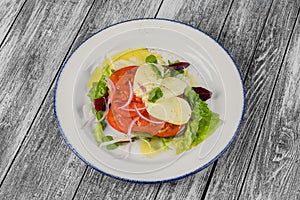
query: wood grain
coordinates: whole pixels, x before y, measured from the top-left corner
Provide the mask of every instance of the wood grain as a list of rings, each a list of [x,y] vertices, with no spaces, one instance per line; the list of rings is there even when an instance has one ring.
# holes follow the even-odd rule
[[[88,16],[88,18],[81,30],[78,37],[75,42],[73,46],[77,46],[84,40],[93,34],[108,26],[112,25],[116,23],[128,20],[140,18],[154,18],[158,10],[162,0],[157,0],[153,1],[149,0],[144,1],[142,0],[136,0],[132,1],[128,0],[120,0],[114,1],[101,1],[100,2],[96,1],[92,11],[91,12],[92,14]]]
[[[80,160],[71,151],[62,139],[57,126],[53,113],[53,91],[52,89],[41,111],[24,142],[9,172],[0,189],[0,199],[70,199],[73,195],[80,181],[86,167],[86,165]]]
[[[53,102],[53,90],[46,96],[46,102],[43,104],[38,117],[31,128],[25,141],[21,147],[15,160],[0,189],[0,198],[18,199],[20,197],[27,199],[71,199],[75,193],[86,168],[84,163],[77,158],[73,153],[67,149],[58,131],[54,118],[52,100]],[[124,20],[123,15],[127,6],[131,6],[129,12],[132,18],[141,17],[154,17],[160,2],[148,1],[147,5],[142,1],[114,1],[106,2],[96,1],[89,13],[85,23],[71,49],[75,49],[76,45],[96,31],[108,25],[119,20]],[[93,185],[85,185],[96,179],[90,180],[90,178],[100,177],[96,180],[101,181],[103,175],[88,167],[88,172],[80,191],[77,195],[80,197],[81,195],[91,197],[97,192],[96,196],[102,195],[104,189],[103,184],[99,182]],[[118,196],[125,195],[126,189],[132,190],[131,195],[139,196],[143,189],[142,185],[126,183],[111,178],[105,177],[103,180],[107,180],[107,183],[115,184],[118,189],[122,184],[125,188],[123,194],[109,188],[105,189],[107,195],[113,195]],[[59,67],[62,62],[60,58],[64,57],[70,47],[71,43],[64,43],[65,50],[60,50],[60,56],[52,59],[54,63],[60,62],[56,67],[52,67],[53,74],[57,73]],[[153,191],[158,189],[158,186],[152,186],[144,192],[144,196],[155,194]],[[79,22],[69,34],[74,37],[80,26]],[[48,88],[53,76],[47,78],[43,77],[43,81],[49,79]],[[55,9],[57,5],[51,5],[50,11]],[[27,113],[29,108],[23,108]],[[87,4],[87,9],[92,4]],[[135,10],[139,10],[139,12],[132,12]],[[64,9],[61,5],[59,9]],[[32,9],[42,9],[39,7]],[[36,104],[41,105],[41,101]],[[79,15],[78,17],[85,18]],[[10,187],[14,185],[17,187]],[[58,36],[64,38],[64,36]]]
[[[265,1],[257,0],[249,1],[239,0],[235,0],[233,4],[221,35],[219,41],[224,47],[233,57],[237,65],[241,71],[242,77],[244,79],[246,74],[256,47],[261,33],[264,27],[264,24],[269,13],[272,1]]]
[[[220,35],[221,28],[227,15],[230,8],[231,2],[229,1],[185,1],[173,1],[165,0],[162,5],[158,15],[160,17],[181,21],[194,26],[206,32],[214,38],[218,40],[218,35]],[[162,184],[160,189],[157,195],[157,199],[200,199],[204,193],[207,182],[212,169],[212,165],[204,170],[196,174],[182,180],[174,182]]]
[[[260,129],[264,125],[262,121],[267,110],[267,106],[270,100],[272,89],[276,81],[277,74],[284,56],[290,34],[294,24],[300,2],[282,1],[275,1],[272,6],[266,25],[259,40],[257,48],[255,52],[254,58],[251,62],[250,69],[245,81],[247,105],[244,120],[240,129],[240,133],[232,146],[219,160],[215,171],[207,194],[206,199],[237,199],[247,171],[248,166],[251,160],[252,153],[255,147],[255,143],[259,135]],[[264,147],[259,150],[264,151]],[[241,41],[242,45],[245,43]],[[239,47],[244,48],[243,45]],[[250,173],[248,176],[252,176]]]
[[[267,1],[255,0],[241,0],[223,1],[203,0],[198,1],[188,0],[159,0],[153,1],[131,0],[61,0],[12,0],[1,0],[0,5],[0,44],[3,40],[0,50],[0,199],[184,199],[276,199],[300,199],[299,159],[300,107],[299,99],[300,93],[300,24],[299,13],[300,1],[280,0]],[[216,163],[216,169],[211,166],[201,172],[184,179],[170,183],[145,185],[123,182],[101,174],[88,167],[71,152],[61,137],[56,125],[53,110],[53,82],[68,52],[75,49],[77,45],[97,31],[109,25],[125,20],[144,17],[154,17],[158,17],[178,20],[202,29],[220,42],[229,52],[237,62],[245,82],[247,105],[244,119],[238,136],[232,146]]]
[[[0,44],[1,44],[13,23],[17,15],[20,11],[23,5],[26,0],[3,0],[1,1],[0,2]]]
[[[91,0],[83,1],[42,1],[38,0],[36,1],[27,1],[13,26],[0,51],[0,61],[1,65],[0,72],[0,79],[1,83],[0,88],[0,163],[0,181],[2,181],[22,142],[48,90],[55,75],[65,56],[65,52],[69,49],[80,26],[85,16],[91,5]]]
[[[293,200],[300,199],[300,180],[299,176],[300,168],[300,118],[300,33],[300,19],[298,15],[297,25],[290,43],[289,48],[276,85],[274,94],[267,114],[266,119],[259,138],[257,147],[255,150],[248,174],[241,194],[240,199],[266,199],[279,200],[284,199]]]
[[[173,182],[162,184],[156,199],[165,199],[163,200],[171,199],[169,200],[174,199],[174,200],[179,199],[196,200],[201,199],[204,194],[206,184],[207,184],[212,167],[211,166],[196,174],[175,182]]]
[[[231,5],[232,1],[224,0],[220,1],[208,0],[195,1],[191,0],[175,0],[177,1],[169,0],[165,0],[162,5],[157,17],[177,20],[181,22],[186,23],[193,26],[198,28],[206,32],[215,39],[217,39],[219,35]]]
[[[131,183],[118,180],[105,176],[89,167],[86,172],[75,196],[75,199],[153,199],[160,185],[147,185],[147,187],[139,184]],[[154,17],[159,7],[161,1],[131,1],[111,1],[101,4],[97,2],[91,11],[94,15],[90,14],[78,37],[77,41],[75,42],[75,46],[95,32],[104,27],[120,21],[136,18],[150,17]],[[117,7],[120,10],[113,10]],[[102,13],[98,11],[102,9]],[[127,12],[127,16],[123,14]],[[107,11],[113,11],[111,12],[105,12]]]
[[[115,179],[107,176],[102,175],[98,173],[93,170],[88,169],[76,195],[74,199],[78,200],[87,199],[87,200],[94,199],[134,199],[141,200],[148,199],[146,200],[154,199],[157,192],[159,188],[159,184],[152,184],[146,185],[121,181]]]

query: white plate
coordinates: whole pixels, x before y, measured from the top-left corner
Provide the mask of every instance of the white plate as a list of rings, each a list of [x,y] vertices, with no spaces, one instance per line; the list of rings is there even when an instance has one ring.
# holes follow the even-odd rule
[[[210,165],[229,147],[236,135],[243,115],[245,98],[242,81],[238,69],[233,60],[223,47],[205,33],[187,25],[174,21],[159,19],[140,19],[123,22],[109,27],[96,33],[81,44],[66,61],[56,82],[54,104],[56,118],[63,138],[75,154],[90,166],[98,171],[116,178],[128,181],[147,183],[165,182],[182,178],[197,172]],[[165,155],[149,158],[133,153],[126,159],[116,159],[108,152],[98,147],[93,137],[91,127],[82,128],[82,106],[88,101],[86,84],[96,63],[101,63],[106,57],[127,49],[141,47],[150,48],[163,54],[171,60],[178,59],[188,61],[192,66],[188,68],[200,84],[213,92],[214,96],[208,102],[210,109],[219,114],[224,123],[204,142],[187,152],[178,156]],[[106,133],[114,130],[109,127],[105,129]]]

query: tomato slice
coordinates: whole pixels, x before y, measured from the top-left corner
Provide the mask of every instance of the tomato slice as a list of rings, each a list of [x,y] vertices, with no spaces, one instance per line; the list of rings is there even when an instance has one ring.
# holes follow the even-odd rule
[[[113,109],[109,109],[107,116],[106,115],[108,123],[115,129],[120,132],[124,132],[123,131],[118,125],[115,118],[113,113],[112,110]]]
[[[179,131],[181,126],[172,124],[167,122],[163,123],[151,123],[147,120],[161,121],[149,115],[146,109],[141,109],[146,107],[144,103],[143,103],[142,99],[133,95],[132,101],[130,102],[128,106],[122,107],[128,100],[130,93],[130,89],[129,84],[133,85],[133,80],[138,66],[129,66],[118,70],[113,73],[110,78],[115,85],[116,89],[113,100],[107,116],[107,120],[110,125],[115,129],[120,132],[127,133],[128,129],[134,118],[138,117],[138,120],[133,124],[132,131],[137,132],[144,132],[160,137],[168,137],[175,136]],[[139,110],[139,111],[143,116],[143,118],[134,110],[136,106]]]
[[[127,72],[132,70],[132,73],[129,74],[135,73],[133,74],[135,74],[136,70],[137,70],[138,66],[128,66],[126,67],[125,67],[115,71],[116,72],[113,72],[110,78],[113,82],[114,84],[118,84],[120,80],[121,80],[125,73],[127,73]],[[134,77],[133,75],[132,78]],[[128,79],[127,80],[128,82]]]
[[[155,136],[162,137],[169,137],[174,136],[178,133],[181,128],[181,126],[166,122],[164,125],[164,127],[155,134]]]
[[[117,99],[115,103],[114,104],[114,108],[112,109],[118,110],[119,114],[120,114],[125,117],[129,117],[128,114],[133,118],[136,117],[138,117],[138,113],[135,110],[135,106],[139,111],[140,113],[144,113],[146,111],[145,104],[141,101],[132,100],[128,106],[124,107],[121,107],[127,102],[123,101],[120,101],[120,103]],[[137,99],[139,98],[134,96],[133,99]]]
[[[123,106],[128,100],[129,97],[131,92],[130,89],[129,84],[133,85],[133,79],[135,74],[138,67],[139,66],[129,66],[118,70],[114,72],[110,78],[113,82],[115,84],[116,90],[114,97],[113,104],[115,105],[114,108],[118,108],[122,107],[122,109],[119,109],[119,113],[126,117],[128,113],[132,117],[137,117],[138,115],[134,110],[135,106],[139,109],[145,107],[145,104],[143,103],[141,98],[137,97],[134,94],[132,100],[128,106],[124,107]],[[142,112],[145,110],[139,110]]]

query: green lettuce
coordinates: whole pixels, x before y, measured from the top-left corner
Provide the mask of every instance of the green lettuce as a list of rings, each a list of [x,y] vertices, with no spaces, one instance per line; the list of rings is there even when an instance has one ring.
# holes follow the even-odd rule
[[[156,56],[155,56],[151,54],[152,55],[147,56],[145,60],[146,63],[153,63],[157,64],[158,62]]]
[[[162,76],[161,72],[157,67],[156,65],[152,64],[150,64],[151,69],[153,70],[157,77],[158,78],[162,78]]]
[[[92,84],[92,88],[89,91],[88,96],[93,103],[94,99],[100,98],[104,96],[108,89],[108,87],[105,79],[110,77],[113,71],[111,69],[109,65],[108,65],[104,67],[102,71],[102,75],[99,81]]]
[[[159,87],[157,87],[153,89],[150,93],[149,98],[148,96],[148,101],[154,103],[160,98],[163,96],[163,93]]]
[[[108,89],[107,83],[105,79],[110,77],[113,72],[109,65],[108,65],[103,68],[101,77],[99,81],[98,82],[94,82],[91,89],[89,90],[88,97],[90,98],[91,102],[94,102],[94,99],[100,98],[104,96],[106,93]],[[95,129],[93,130],[93,134],[95,139],[98,143],[102,143],[103,142],[104,134],[104,129],[105,125],[104,121],[97,123]],[[97,119],[98,120],[100,120],[101,119],[103,115],[103,111],[96,111],[94,107],[93,109],[93,112]]]
[[[191,87],[187,87],[184,92],[184,96],[186,97],[190,104],[192,109],[191,118],[188,124],[187,123],[187,128],[183,135],[175,138],[171,142],[175,147],[177,155],[178,154],[188,150],[202,142],[214,132],[221,122],[219,115],[213,112],[208,108],[207,103],[201,100],[198,95]]]
[[[98,142],[96,143],[101,143],[103,142],[103,138],[105,137],[104,133],[103,129],[104,131],[104,124],[102,123],[97,123],[95,129],[94,128],[93,133],[95,140]]]

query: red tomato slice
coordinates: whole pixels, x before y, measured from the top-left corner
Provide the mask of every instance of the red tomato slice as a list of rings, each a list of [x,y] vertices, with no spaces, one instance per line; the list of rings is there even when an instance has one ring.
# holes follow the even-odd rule
[[[110,110],[109,108],[109,111],[107,115],[107,120],[110,125],[115,129],[120,132],[124,132],[123,131],[118,125],[115,118],[113,113],[111,108]]]
[[[127,101],[130,95],[129,80],[132,86],[133,84],[133,80],[138,66],[129,66],[118,70],[114,72],[110,78],[113,82],[115,84],[116,90],[113,101],[107,116],[107,120],[110,125],[115,129],[120,132],[127,133],[128,129],[134,118],[139,117],[135,123],[132,128],[132,131],[137,132],[146,132],[152,135],[162,137],[166,137],[175,136],[180,129],[180,126],[165,122],[161,124],[154,123],[150,123],[149,121],[142,118],[138,116],[140,115],[134,110],[135,105],[137,107],[144,118],[155,121],[161,121],[151,116],[150,116],[146,109],[139,109],[145,107],[145,105],[142,100],[142,99],[133,95],[132,100],[128,106],[121,108]]]
[[[175,136],[179,131],[181,127],[180,125],[176,125],[171,123],[166,122],[164,125],[164,127],[155,134],[155,136],[162,137],[168,137]]]
[[[134,70],[132,71],[135,75],[136,69],[137,71],[138,66],[130,66],[122,68],[118,70],[117,70],[114,72],[113,73],[110,78],[113,82],[115,84],[117,84],[121,79],[124,75],[126,73],[130,70]],[[127,81],[128,83],[128,78]]]
[[[135,106],[138,109],[140,113],[144,113],[146,111],[145,106],[145,105],[142,101],[141,103],[137,101],[133,100],[132,100],[128,106],[124,107],[121,107],[126,103],[125,101],[119,102],[118,101],[114,103],[114,108],[112,109],[117,109],[119,112],[119,114],[124,116],[125,117],[129,117],[128,114],[133,118],[138,116],[138,114],[135,110]],[[133,99],[137,99],[139,97],[135,97],[135,95]]]

